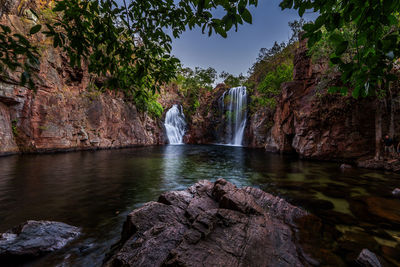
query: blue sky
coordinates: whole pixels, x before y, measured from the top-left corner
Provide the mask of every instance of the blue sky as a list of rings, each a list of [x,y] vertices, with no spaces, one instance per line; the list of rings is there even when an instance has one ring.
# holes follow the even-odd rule
[[[291,31],[287,23],[300,18],[295,10],[286,10],[282,11],[279,6],[280,0],[259,0],[258,7],[249,9],[253,16],[253,24],[246,24],[239,27],[237,33],[233,28],[228,34],[228,38],[223,38],[214,34],[210,37],[206,34],[201,34],[201,29],[197,29],[183,33],[179,39],[174,39],[172,46],[173,48],[172,53],[181,60],[184,66],[193,68],[197,66],[204,68],[211,67],[215,68],[218,72],[225,71],[237,75],[241,73],[246,74],[248,70],[255,61],[258,55],[260,48],[268,48],[272,46],[275,41],[281,42],[289,39]],[[309,20],[315,18],[315,14],[305,14],[304,19]]]
[[[197,66],[202,68],[213,67],[219,72],[225,71],[237,75],[241,73],[246,75],[248,70],[255,61],[261,48],[270,48],[276,40],[277,42],[287,41],[290,37],[291,31],[288,25],[288,22],[300,19],[296,10],[281,10],[279,3],[283,0],[259,0],[258,6],[249,8],[253,18],[253,24],[240,25],[237,32],[233,29],[228,33],[228,37],[224,38],[214,34],[210,37],[206,34],[201,34],[201,29],[197,28],[192,31],[186,31],[177,39],[173,39],[172,52],[177,58],[179,58],[184,66],[193,68]],[[316,18],[316,14],[305,14],[304,19],[309,20]],[[116,0],[120,5],[124,2],[121,0]],[[130,4],[130,0],[126,1]]]

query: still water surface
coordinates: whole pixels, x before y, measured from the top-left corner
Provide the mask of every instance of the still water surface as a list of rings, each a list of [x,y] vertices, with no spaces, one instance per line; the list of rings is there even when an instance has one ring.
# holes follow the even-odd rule
[[[70,244],[66,249],[50,255],[27,265],[32,266],[101,266],[104,255],[112,244],[118,241],[124,220],[130,211],[149,201],[156,200],[160,193],[167,190],[183,189],[202,179],[214,180],[223,177],[239,186],[250,185],[280,196],[292,203],[308,210],[321,218],[323,222],[337,230],[340,234],[327,241],[333,244],[331,250],[345,262],[350,263],[363,248],[367,248],[384,258],[390,265],[400,265],[400,201],[391,197],[391,191],[400,185],[400,175],[370,170],[356,169],[341,171],[337,163],[302,161],[295,158],[271,154],[262,150],[237,147],[180,145],[182,146],[165,146],[91,152],[78,152],[61,154],[27,155],[0,158],[0,233],[29,219],[61,221],[82,228],[83,233],[79,240]]]

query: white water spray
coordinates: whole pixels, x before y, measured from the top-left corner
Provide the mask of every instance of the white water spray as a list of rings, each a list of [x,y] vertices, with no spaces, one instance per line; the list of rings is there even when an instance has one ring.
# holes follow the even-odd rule
[[[241,146],[243,141],[244,130],[246,126],[247,118],[247,94],[246,87],[242,86],[233,88],[232,88],[224,93],[220,99],[221,103],[222,110],[225,114],[227,123],[226,126],[226,136],[225,141],[227,145]]]
[[[183,137],[185,133],[186,124],[185,119],[185,118],[182,107],[175,104],[168,110],[166,114],[164,126],[165,126],[167,136],[170,144],[183,144]]]

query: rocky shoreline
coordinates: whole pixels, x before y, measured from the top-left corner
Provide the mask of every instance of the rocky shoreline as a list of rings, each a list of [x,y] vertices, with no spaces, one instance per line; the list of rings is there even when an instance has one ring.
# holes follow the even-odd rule
[[[373,247],[358,249],[344,257],[335,247],[332,240],[341,241],[341,234],[330,225],[325,223],[318,217],[280,198],[253,187],[245,187],[239,188],[224,179],[219,179],[214,182],[202,180],[182,191],[173,191],[162,193],[156,201],[149,202],[131,212],[124,223],[120,241],[113,246],[104,258],[103,266],[248,266],[348,266],[346,265],[371,267],[392,266],[383,258],[372,252]],[[81,235],[81,229],[61,222],[43,221],[28,221],[0,235],[0,262],[7,264],[25,264],[63,248]],[[398,197],[400,189],[396,188],[393,192],[393,196]]]
[[[345,262],[328,248],[324,240],[327,229],[333,234],[332,230],[317,217],[300,208],[292,205],[280,198],[253,187],[239,188],[223,179],[212,182],[203,179],[185,190],[162,193],[157,202],[149,202],[129,214],[124,224],[121,239],[104,259],[104,266],[259,266],[346,266]],[[363,249],[352,260],[353,266],[362,266],[377,267],[386,266],[386,262],[368,249]]]

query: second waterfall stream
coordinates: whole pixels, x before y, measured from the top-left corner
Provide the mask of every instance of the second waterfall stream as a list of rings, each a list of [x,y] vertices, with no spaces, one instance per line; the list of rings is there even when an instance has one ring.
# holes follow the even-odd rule
[[[244,131],[246,126],[247,118],[247,94],[246,87],[241,86],[239,87],[232,88],[223,94],[220,100],[220,106],[222,111],[225,116],[226,123],[225,136],[225,144],[235,146],[239,146],[243,145],[243,139]]]
[[[183,137],[185,133],[186,127],[186,123],[185,118],[182,107],[175,104],[168,110],[166,114],[164,126],[165,126],[166,132],[168,138],[169,144],[183,144]]]

